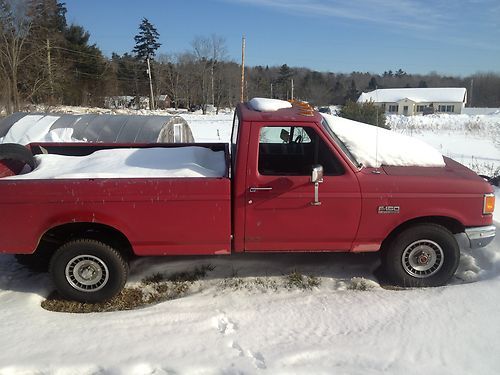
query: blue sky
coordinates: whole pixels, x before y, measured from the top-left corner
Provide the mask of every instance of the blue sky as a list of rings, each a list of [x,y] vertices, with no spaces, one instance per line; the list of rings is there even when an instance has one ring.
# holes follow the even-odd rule
[[[148,18],[158,29],[162,45],[158,53],[173,54],[190,50],[194,37],[216,34],[225,38],[229,57],[239,63],[242,33],[247,37],[247,65],[280,65],[301,66],[320,71],[343,72],[360,71],[378,73],[401,68],[410,73],[427,73],[431,71],[453,75],[466,75],[477,72],[500,71],[500,0],[394,0],[180,0],[65,0],[68,11],[67,16],[68,22],[83,25],[91,34],[91,41],[99,46],[105,54],[131,52],[142,16]]]

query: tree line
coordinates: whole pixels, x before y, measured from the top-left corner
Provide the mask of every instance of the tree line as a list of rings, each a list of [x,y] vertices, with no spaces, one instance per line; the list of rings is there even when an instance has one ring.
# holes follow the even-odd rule
[[[98,46],[89,42],[90,33],[81,26],[67,23],[65,4],[57,0],[0,0],[0,105],[9,113],[21,110],[30,104],[104,106],[109,97],[129,96],[134,98],[128,105],[136,107],[140,97],[149,96],[152,88],[155,101],[162,95],[168,95],[172,107],[181,108],[201,108],[204,112],[210,104],[217,108],[234,106],[240,101],[240,65],[228,57],[224,38],[216,35],[195,38],[186,52],[174,54],[159,53],[159,35],[156,29],[146,18],[139,25],[135,48],[128,53],[105,56]],[[500,107],[500,75],[496,73],[479,73],[466,77],[447,76],[435,73],[423,74],[410,74],[401,69],[385,71],[381,74],[359,72],[343,73],[319,72],[306,68],[294,68],[284,64],[280,66],[258,66],[245,68],[244,99],[261,96],[283,99],[301,99],[316,105],[343,104],[357,99],[361,92],[382,88],[405,87],[466,87],[469,91],[469,105],[477,107]]]

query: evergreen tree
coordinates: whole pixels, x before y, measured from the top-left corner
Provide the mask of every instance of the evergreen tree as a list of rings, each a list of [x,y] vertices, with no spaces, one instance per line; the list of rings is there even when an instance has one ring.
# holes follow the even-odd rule
[[[349,100],[342,108],[338,116],[356,121],[365,123],[383,128],[390,129],[390,128],[386,123],[386,118],[384,112],[379,108],[372,102],[359,103]]]
[[[141,23],[139,27],[139,32],[134,38],[136,44],[133,51],[136,55],[138,59],[143,60],[150,59],[155,56],[156,51],[162,44],[158,42],[159,34],[153,24],[151,24],[147,18],[143,18]]]
[[[283,64],[280,68],[278,77],[277,82],[279,89],[276,96],[281,99],[289,99],[291,92],[291,79],[293,76],[293,72],[287,64]]]
[[[90,34],[82,27],[78,25],[71,25],[65,29],[64,35],[66,43],[65,48],[70,65],[70,68],[66,75],[68,82],[65,92],[65,102],[74,105],[102,105],[103,94],[104,76],[106,68],[106,61],[101,51],[95,44],[89,45]]]
[[[347,92],[345,97],[345,101],[357,101],[357,100],[359,96],[360,95],[358,90],[357,89],[354,79],[351,79],[350,87]]]
[[[427,88],[428,86],[426,81],[424,80],[420,80],[418,86],[420,88]]]
[[[368,89],[372,90],[376,90],[378,86],[377,82],[375,77],[371,77],[371,78],[368,85]]]
[[[395,76],[398,78],[402,78],[406,76],[408,74],[405,71],[400,68],[400,70],[399,68],[397,72],[396,70]]]

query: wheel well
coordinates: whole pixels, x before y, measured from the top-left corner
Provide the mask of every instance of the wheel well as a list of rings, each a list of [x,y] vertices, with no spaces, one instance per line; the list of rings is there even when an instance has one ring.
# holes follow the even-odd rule
[[[431,216],[427,217],[422,217],[413,219],[403,223],[391,231],[391,232],[382,243],[381,249],[383,250],[386,246],[397,235],[408,228],[415,225],[420,224],[435,224],[440,225],[444,227],[454,234],[461,233],[465,231],[465,226],[457,220],[449,217],[435,216]]]
[[[72,240],[80,238],[94,239],[104,243],[114,248],[124,256],[129,257],[133,255],[133,250],[131,245],[126,236],[115,228],[103,224],[91,223],[69,223],[52,228],[45,233],[40,240],[36,252],[52,253],[65,243]]]

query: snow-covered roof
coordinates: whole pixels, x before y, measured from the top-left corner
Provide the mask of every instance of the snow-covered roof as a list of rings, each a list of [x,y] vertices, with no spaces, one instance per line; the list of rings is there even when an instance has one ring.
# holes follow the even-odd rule
[[[466,88],[397,88],[395,89],[379,89],[369,92],[361,94],[357,102],[366,102],[371,101],[381,103],[393,103],[398,102],[404,99],[409,99],[415,102],[466,102]]]

